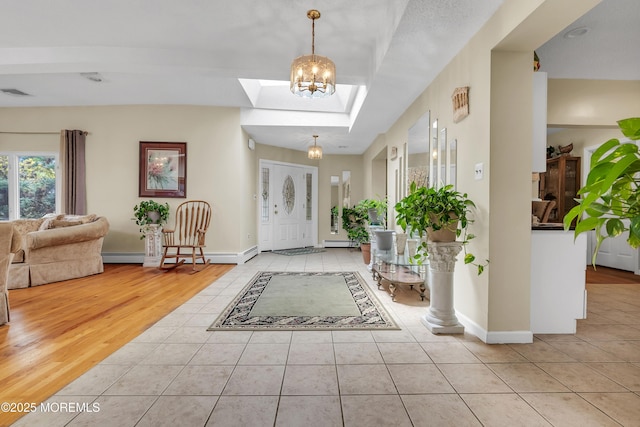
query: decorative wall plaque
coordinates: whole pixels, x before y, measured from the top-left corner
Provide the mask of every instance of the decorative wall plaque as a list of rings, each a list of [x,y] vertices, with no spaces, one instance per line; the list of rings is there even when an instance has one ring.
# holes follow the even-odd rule
[[[453,118],[454,124],[462,120],[469,115],[469,99],[468,97],[469,87],[460,87],[455,89],[452,96],[453,112]]]

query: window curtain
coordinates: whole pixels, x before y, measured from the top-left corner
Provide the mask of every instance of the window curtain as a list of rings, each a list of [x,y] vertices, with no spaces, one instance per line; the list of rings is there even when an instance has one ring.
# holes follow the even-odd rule
[[[86,132],[78,130],[61,130],[61,145],[60,149],[61,155],[62,187],[62,207],[64,213],[71,214],[83,215],[87,214],[86,205],[86,179],[85,150]]]

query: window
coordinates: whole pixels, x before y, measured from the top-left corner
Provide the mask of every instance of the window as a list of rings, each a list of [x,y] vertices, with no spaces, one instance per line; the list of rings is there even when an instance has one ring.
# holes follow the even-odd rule
[[[21,218],[38,218],[48,213],[59,212],[60,201],[58,155],[57,153],[2,153],[0,157],[0,220],[11,220]]]

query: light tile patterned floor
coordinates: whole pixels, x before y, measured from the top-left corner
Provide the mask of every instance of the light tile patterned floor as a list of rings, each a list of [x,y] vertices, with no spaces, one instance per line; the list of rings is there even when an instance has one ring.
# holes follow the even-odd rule
[[[13,424],[21,426],[306,426],[457,426],[534,425],[577,426],[640,425],[640,285],[595,285],[589,289],[589,319],[580,322],[577,335],[538,335],[532,345],[486,345],[472,336],[434,336],[419,322],[429,303],[408,290],[398,294],[399,302],[393,303],[386,291],[377,289],[358,252],[333,248],[326,252],[304,256],[260,255],[244,265],[239,266],[51,398],[48,402],[97,402],[101,411],[78,414],[32,413]],[[206,327],[255,274],[259,271],[359,271],[402,327],[401,331],[206,332]]]

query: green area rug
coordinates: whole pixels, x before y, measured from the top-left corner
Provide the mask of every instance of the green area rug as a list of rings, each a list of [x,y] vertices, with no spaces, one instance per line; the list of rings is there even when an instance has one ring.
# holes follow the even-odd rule
[[[319,248],[308,247],[306,248],[284,249],[285,250],[273,250],[272,253],[289,256],[302,255],[312,254],[317,253],[325,252],[325,249]]]
[[[225,309],[208,330],[328,330],[399,329],[394,321],[357,272],[259,272]]]

